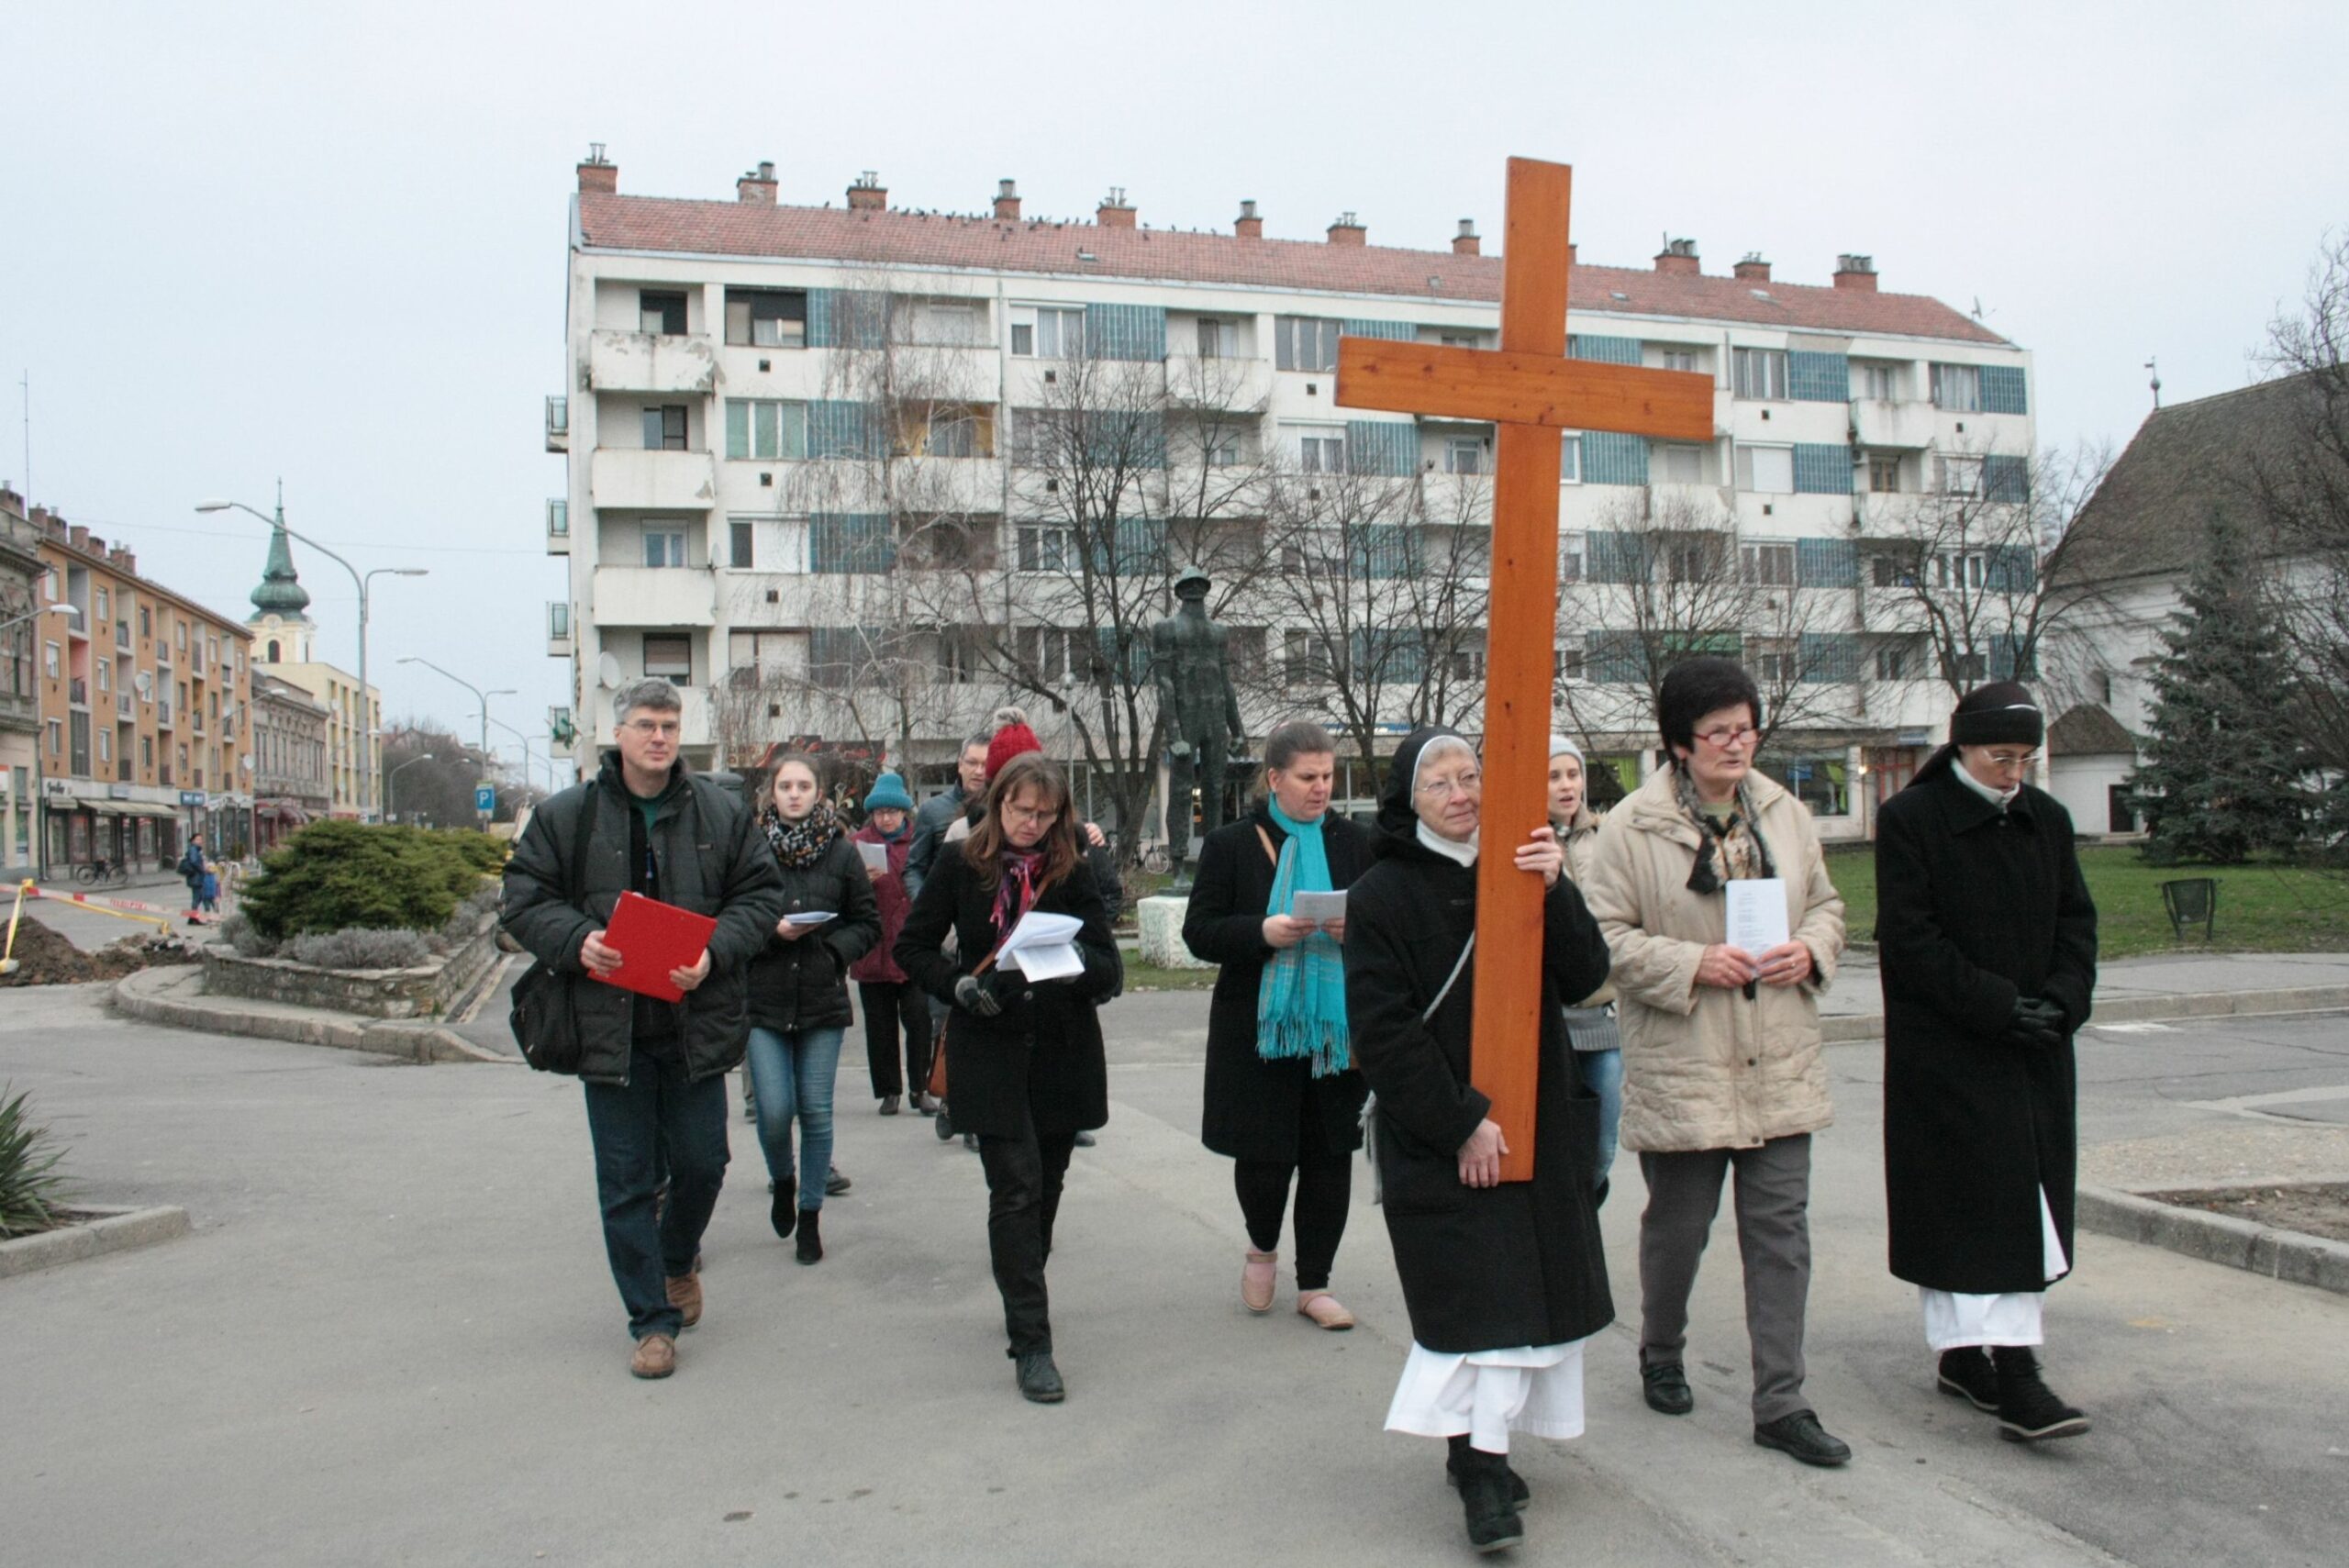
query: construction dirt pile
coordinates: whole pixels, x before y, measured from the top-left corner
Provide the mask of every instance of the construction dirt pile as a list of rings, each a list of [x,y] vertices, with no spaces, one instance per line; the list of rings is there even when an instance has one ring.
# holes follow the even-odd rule
[[[194,946],[176,937],[158,934],[127,937],[97,951],[85,952],[34,917],[26,917],[17,928],[13,953],[15,971],[0,976],[0,987],[76,984],[113,980],[150,966],[196,962]],[[7,923],[0,918],[0,939],[4,939]]]

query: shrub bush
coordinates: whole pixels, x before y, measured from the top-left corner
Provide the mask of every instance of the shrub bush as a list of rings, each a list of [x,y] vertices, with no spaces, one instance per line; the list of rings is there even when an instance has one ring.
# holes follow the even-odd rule
[[[329,820],[306,826],[264,860],[262,873],[245,891],[244,911],[262,938],[278,940],[305,933],[362,929],[437,931],[461,902],[482,889],[484,872],[451,840],[486,836],[441,833],[409,827]]]
[[[451,828],[430,830],[429,836],[453,851],[471,866],[485,875],[501,875],[511,849],[506,841],[482,832]]]
[[[219,940],[226,942],[240,956],[248,958],[268,958],[275,955],[277,944],[261,934],[245,913],[240,910],[223,918],[218,928]]]
[[[26,1235],[51,1229],[59,1222],[56,1212],[65,1195],[65,1181],[56,1169],[63,1151],[48,1129],[31,1123],[25,1093],[8,1096],[0,1089],[0,1238]]]
[[[411,929],[354,929],[328,932],[302,934],[290,939],[279,947],[275,956],[292,962],[332,970],[367,970],[408,968],[422,964],[432,956],[435,945],[424,934]]]

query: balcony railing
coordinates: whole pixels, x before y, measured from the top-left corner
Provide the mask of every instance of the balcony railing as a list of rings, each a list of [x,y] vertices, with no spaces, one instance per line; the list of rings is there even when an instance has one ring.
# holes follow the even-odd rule
[[[128,722],[134,720],[134,705],[132,696],[128,693],[117,694],[116,706],[118,721]]]
[[[171,729],[175,728],[175,714],[173,706],[168,699],[157,702],[157,727],[161,729]]]
[[[547,603],[547,652],[550,657],[569,657],[573,651],[571,608],[569,602],[554,601]]]
[[[545,450],[551,452],[563,452],[568,450],[568,410],[567,396],[551,395],[545,398]]]
[[[599,329],[591,332],[589,345],[589,384],[596,391],[707,395],[716,384],[715,339],[707,334],[660,334]]]
[[[88,706],[88,684],[86,679],[72,678],[69,681],[69,701],[71,705],[78,706]]]
[[[567,499],[553,496],[546,501],[545,529],[548,554],[569,554],[571,545]]]

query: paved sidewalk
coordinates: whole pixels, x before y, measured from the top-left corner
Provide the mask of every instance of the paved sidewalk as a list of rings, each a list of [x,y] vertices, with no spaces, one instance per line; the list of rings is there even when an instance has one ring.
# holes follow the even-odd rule
[[[2099,965],[2094,1019],[2105,1023],[2349,1008],[2349,953],[2298,954],[2162,954],[2110,962]],[[1881,1039],[1883,1001],[1880,974],[1873,952],[1847,953],[1820,1006],[1830,1041]]]

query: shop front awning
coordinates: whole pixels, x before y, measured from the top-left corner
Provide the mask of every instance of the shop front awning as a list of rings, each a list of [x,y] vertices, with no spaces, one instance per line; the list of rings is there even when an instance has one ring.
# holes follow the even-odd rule
[[[125,816],[162,819],[175,819],[177,816],[176,808],[154,803],[126,802],[117,804],[121,814]]]

